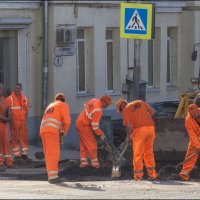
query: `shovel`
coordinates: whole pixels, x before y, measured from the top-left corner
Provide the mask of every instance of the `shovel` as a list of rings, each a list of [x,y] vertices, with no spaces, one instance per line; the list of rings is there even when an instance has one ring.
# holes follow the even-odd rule
[[[198,151],[194,153],[189,156],[183,161],[175,166],[176,170],[177,169],[182,165],[190,160],[195,156],[199,154],[200,151]]]
[[[198,155],[200,151],[198,151],[194,153],[189,156],[183,161],[176,165],[177,166],[169,165],[165,166],[160,169],[158,175],[159,173],[159,177],[164,180],[165,179],[171,179],[176,174],[179,167],[185,163],[191,160],[194,156]]]
[[[123,149],[121,154],[120,155],[118,159],[113,165],[112,169],[112,173],[111,178],[119,178],[121,175],[121,164],[122,166],[121,160],[129,145],[129,141],[126,141],[126,143],[124,149]]]
[[[112,163],[118,162],[117,161],[119,156],[119,152],[115,147],[115,146],[109,144],[106,139],[104,140],[105,144],[105,148],[108,153],[109,153],[109,157]]]

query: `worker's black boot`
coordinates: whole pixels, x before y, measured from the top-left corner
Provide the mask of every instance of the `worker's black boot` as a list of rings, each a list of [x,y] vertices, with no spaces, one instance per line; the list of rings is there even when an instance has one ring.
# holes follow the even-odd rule
[[[6,166],[4,165],[0,165],[0,172],[4,172],[6,170]]]
[[[68,181],[64,178],[56,177],[58,178],[51,179],[47,181],[51,184],[57,184],[62,183],[66,181]]]
[[[14,159],[14,163],[17,164],[22,164],[23,162],[23,161],[20,156],[15,156]]]
[[[21,157],[23,160],[24,161],[28,163],[31,163],[32,161],[33,160],[27,157],[29,156],[25,155],[21,155]]]

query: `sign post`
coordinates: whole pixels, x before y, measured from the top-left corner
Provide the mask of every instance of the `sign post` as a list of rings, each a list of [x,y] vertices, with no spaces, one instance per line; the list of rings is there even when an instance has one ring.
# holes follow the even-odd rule
[[[154,5],[152,4],[141,4],[125,3],[121,3],[120,25],[120,37],[123,38],[130,38],[134,39],[134,59],[133,84],[130,85],[130,95],[131,99],[139,99],[140,97],[140,85],[141,77],[140,72],[141,74],[140,61],[140,52],[141,40],[149,40],[153,38],[154,36]]]

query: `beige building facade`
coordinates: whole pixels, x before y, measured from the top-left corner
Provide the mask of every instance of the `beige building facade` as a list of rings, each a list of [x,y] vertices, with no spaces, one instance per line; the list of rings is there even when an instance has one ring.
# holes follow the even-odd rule
[[[45,106],[52,101],[57,92],[64,92],[71,109],[72,123],[66,142],[69,148],[76,148],[78,144],[78,139],[75,127],[75,122],[77,115],[81,110],[85,101],[94,97],[99,97],[106,94],[111,96],[114,103],[120,98],[128,98],[126,82],[133,77],[134,57],[134,39],[120,39],[120,1],[74,1],[0,1],[0,82],[5,84],[6,92],[12,90],[15,82],[22,82],[23,90],[30,100],[29,125],[30,140],[33,144],[38,141],[40,119]],[[155,38],[149,41],[145,40],[141,41],[140,56],[141,79],[146,82],[146,101],[151,102],[156,102],[168,100],[178,100],[181,93],[188,89],[196,89],[191,84],[190,78],[199,76],[200,58],[195,62],[190,59],[195,43],[200,41],[200,3],[196,1],[148,1],[147,3],[155,3]],[[120,118],[113,105],[105,111],[105,115],[109,115],[114,119]]]

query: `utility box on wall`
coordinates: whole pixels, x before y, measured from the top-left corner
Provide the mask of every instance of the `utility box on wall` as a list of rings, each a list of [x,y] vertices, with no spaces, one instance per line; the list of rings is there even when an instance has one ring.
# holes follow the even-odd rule
[[[75,46],[76,42],[76,26],[74,25],[57,25],[56,34],[56,45],[57,45],[54,49],[54,54],[56,57],[59,56],[72,56],[74,55],[76,50]]]
[[[58,28],[56,30],[56,44],[59,46],[65,46],[71,44],[75,44],[76,42],[76,29],[74,25],[58,25]]]
[[[144,101],[146,101],[146,88],[147,82],[146,82],[142,80],[141,79],[139,86],[139,99],[140,99]]]
[[[125,84],[122,84],[122,92],[129,95],[130,98],[131,96],[131,95],[133,92],[134,84],[133,80],[129,79],[127,79]],[[140,99],[144,101],[146,101],[146,88],[147,82],[142,80],[141,79],[139,86],[139,99]],[[130,101],[134,100],[131,98],[132,99],[127,99]]]

